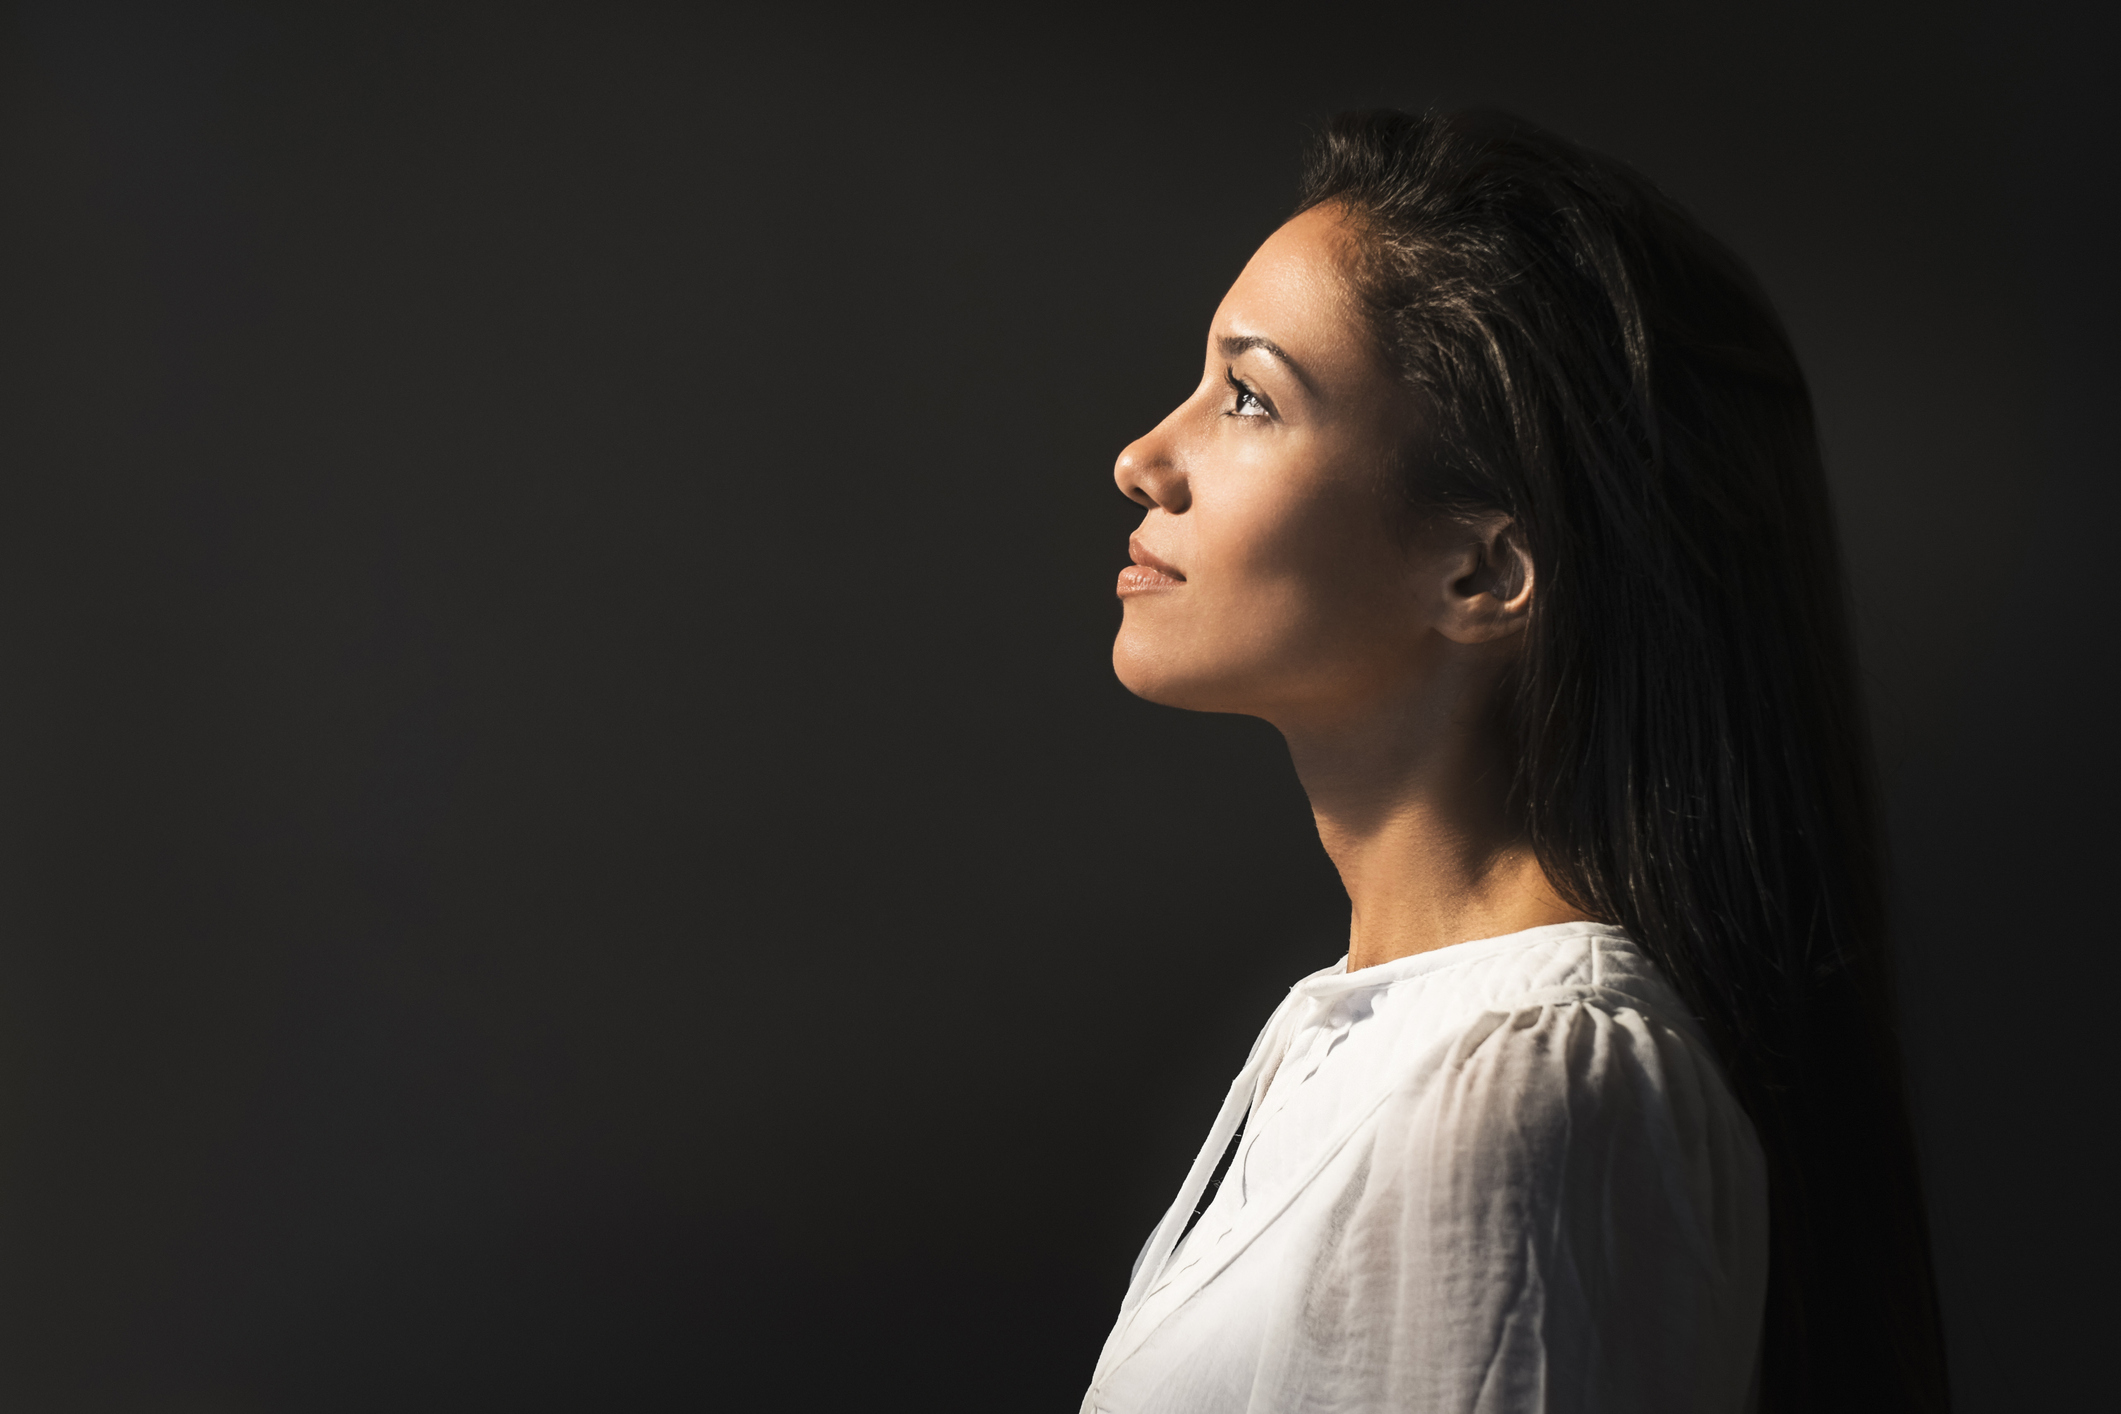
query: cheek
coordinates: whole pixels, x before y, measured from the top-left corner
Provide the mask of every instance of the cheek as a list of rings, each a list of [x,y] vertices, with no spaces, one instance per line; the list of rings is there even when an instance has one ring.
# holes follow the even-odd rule
[[[1253,601],[1263,611],[1270,602],[1284,615],[1343,615],[1355,605],[1382,595],[1394,561],[1375,498],[1344,482],[1305,486],[1290,479],[1249,484],[1219,505],[1203,505],[1198,532],[1202,567],[1217,598]]]

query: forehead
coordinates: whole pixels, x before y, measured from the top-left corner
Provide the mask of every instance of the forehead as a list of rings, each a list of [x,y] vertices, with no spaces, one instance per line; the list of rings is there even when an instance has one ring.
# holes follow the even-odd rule
[[[1214,335],[1262,336],[1273,340],[1315,371],[1356,371],[1355,365],[1369,364],[1366,344],[1361,335],[1359,303],[1344,271],[1352,239],[1333,207],[1317,207],[1283,224],[1255,253],[1222,302],[1215,319]]]

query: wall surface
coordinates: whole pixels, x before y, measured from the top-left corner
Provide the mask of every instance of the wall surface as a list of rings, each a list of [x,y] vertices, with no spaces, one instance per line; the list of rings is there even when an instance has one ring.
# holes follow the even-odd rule
[[[1207,9],[1152,28],[1142,7],[1012,15],[784,7],[770,20],[649,3],[276,6],[83,2],[20,7],[0,67],[0,948],[0,1406],[19,1411],[1073,1408],[1127,1273],[1259,1023],[1290,980],[1334,958],[1347,911],[1277,737],[1256,721],[1184,716],[1135,701],[1110,679],[1111,580],[1135,514],[1108,479],[1113,454],[1189,389],[1217,296],[1287,207],[1306,126],[1346,106],[1509,106],[1640,165],[1740,248],[1781,303],[1816,383],[1893,807],[1907,1028],[1961,1410],[2002,1412],[2093,1403],[2111,1317],[2079,1275],[2115,1257],[2109,999],[2121,990],[2105,872],[2113,857],[2116,484],[2111,37],[2056,9],[1527,3]]]

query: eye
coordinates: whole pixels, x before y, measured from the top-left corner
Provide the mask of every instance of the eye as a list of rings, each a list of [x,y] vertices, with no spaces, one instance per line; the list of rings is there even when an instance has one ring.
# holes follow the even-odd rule
[[[1232,373],[1226,370],[1226,380],[1234,395],[1234,404],[1227,415],[1242,417],[1271,417],[1271,410],[1252,390]]]

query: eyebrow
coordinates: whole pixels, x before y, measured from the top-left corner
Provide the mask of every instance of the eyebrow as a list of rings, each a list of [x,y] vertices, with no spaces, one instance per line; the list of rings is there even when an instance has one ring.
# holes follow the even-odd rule
[[[1305,389],[1315,395],[1316,389],[1309,377],[1293,357],[1270,339],[1254,335],[1229,335],[1218,339],[1218,349],[1225,359],[1233,360],[1244,353],[1255,350],[1267,353],[1285,365],[1294,375]]]

